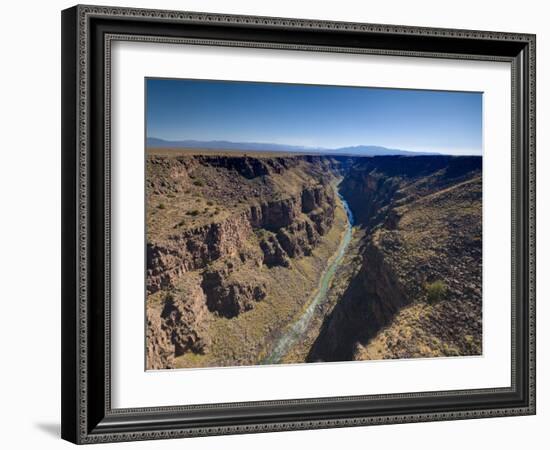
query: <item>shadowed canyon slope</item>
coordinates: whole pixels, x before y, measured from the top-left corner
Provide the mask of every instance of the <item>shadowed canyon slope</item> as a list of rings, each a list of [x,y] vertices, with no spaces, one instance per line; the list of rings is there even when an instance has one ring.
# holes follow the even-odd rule
[[[368,158],[256,153],[238,155],[157,150],[147,156],[147,369],[261,364],[272,351],[275,344],[304,313],[322,282],[329,286],[326,298],[317,308],[305,337],[292,348],[282,362],[326,361],[426,356],[479,354],[481,350],[481,158],[436,156],[401,157],[395,156]],[[335,276],[328,281],[325,273],[350,225],[337,191],[349,204],[356,220],[348,254],[344,255]]]
[[[361,267],[328,317],[308,356],[308,361],[335,361],[369,359],[472,355],[481,354],[481,263],[482,249],[481,240],[482,210],[481,157],[434,157],[365,159],[354,164],[343,181],[342,189],[357,217],[367,231],[362,247]]]

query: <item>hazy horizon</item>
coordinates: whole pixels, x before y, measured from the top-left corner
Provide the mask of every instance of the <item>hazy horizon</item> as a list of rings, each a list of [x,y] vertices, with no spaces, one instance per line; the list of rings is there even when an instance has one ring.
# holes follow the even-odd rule
[[[306,151],[329,151],[352,147],[382,147],[393,150],[460,155],[482,155],[482,94],[477,92],[457,92],[361,87],[303,85],[271,83],[148,78],[146,82],[146,138],[168,141],[193,141],[204,142],[223,141],[239,144],[257,144],[300,148]]]

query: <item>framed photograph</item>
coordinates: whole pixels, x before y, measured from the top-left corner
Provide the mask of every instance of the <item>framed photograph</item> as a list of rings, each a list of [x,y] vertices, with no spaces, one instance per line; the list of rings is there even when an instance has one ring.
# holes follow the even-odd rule
[[[76,444],[535,414],[535,35],[523,34],[88,6],[76,6],[62,12],[62,437]]]

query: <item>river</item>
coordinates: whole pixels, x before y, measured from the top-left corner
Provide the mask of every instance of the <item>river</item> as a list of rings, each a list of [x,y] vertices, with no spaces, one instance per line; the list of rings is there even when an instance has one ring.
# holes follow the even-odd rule
[[[304,337],[308,329],[317,307],[325,302],[330,285],[351,241],[352,235],[352,229],[354,220],[353,215],[346,200],[339,193],[336,188],[335,190],[345,210],[347,219],[346,230],[338,248],[329,265],[324,272],[319,282],[317,292],[315,296],[301,316],[294,322],[276,342],[271,353],[260,364],[279,364],[281,360],[291,347]]]

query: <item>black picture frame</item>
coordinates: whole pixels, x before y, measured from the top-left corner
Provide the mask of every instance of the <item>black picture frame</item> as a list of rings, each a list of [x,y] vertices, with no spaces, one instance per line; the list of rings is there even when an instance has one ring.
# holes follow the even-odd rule
[[[352,426],[535,414],[535,35],[524,34],[244,16],[78,5],[62,12],[62,438],[75,443],[89,443]],[[214,45],[324,51],[460,59],[507,61],[512,64],[512,212],[512,385],[503,388],[324,398],[225,404],[124,409],[112,409],[110,397],[110,182],[109,100],[110,96],[110,44],[115,40],[138,40],[160,42],[191,42],[201,45]]]

